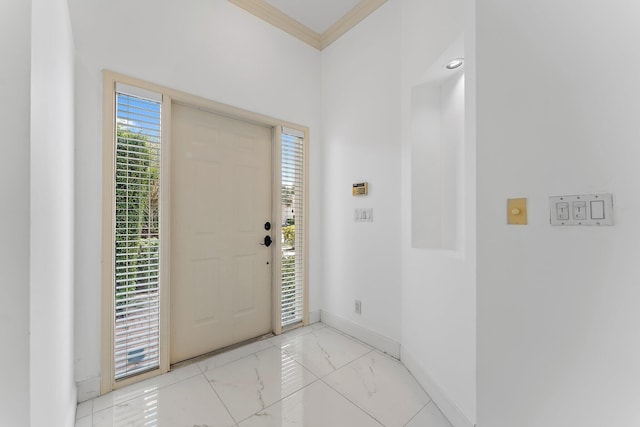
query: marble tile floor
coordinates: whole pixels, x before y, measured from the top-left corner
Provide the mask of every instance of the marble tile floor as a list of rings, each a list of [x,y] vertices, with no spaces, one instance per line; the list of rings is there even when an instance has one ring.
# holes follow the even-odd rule
[[[177,369],[167,374],[132,385],[78,405],[75,427],[317,427],[452,427],[417,382],[400,362],[322,323],[317,323],[282,335],[247,345]]]

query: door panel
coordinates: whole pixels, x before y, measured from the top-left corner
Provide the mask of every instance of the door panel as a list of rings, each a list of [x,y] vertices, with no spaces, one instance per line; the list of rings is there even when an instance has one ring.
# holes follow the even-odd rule
[[[264,230],[264,223],[271,218],[271,167],[271,129],[175,104],[172,109],[172,118],[171,317],[171,363],[182,361],[271,331],[271,249],[260,244],[268,232]]]

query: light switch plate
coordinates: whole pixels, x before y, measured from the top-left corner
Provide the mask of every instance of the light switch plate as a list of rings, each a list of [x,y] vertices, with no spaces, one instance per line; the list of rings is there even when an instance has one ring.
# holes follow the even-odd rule
[[[357,222],[373,222],[373,209],[371,208],[358,208],[354,210],[354,221]]]
[[[515,199],[507,199],[507,223],[511,225],[528,225],[527,212],[527,198],[517,198]]]
[[[612,194],[606,193],[600,194],[591,194],[560,196],[553,196],[549,198],[550,206],[550,223],[554,226],[609,226],[613,225],[613,199]]]

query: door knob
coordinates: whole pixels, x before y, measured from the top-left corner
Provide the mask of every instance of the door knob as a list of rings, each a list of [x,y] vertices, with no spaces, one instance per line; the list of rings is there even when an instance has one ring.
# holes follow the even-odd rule
[[[264,237],[264,243],[261,243],[261,245],[268,247],[272,244],[272,240],[270,236],[268,235]]]

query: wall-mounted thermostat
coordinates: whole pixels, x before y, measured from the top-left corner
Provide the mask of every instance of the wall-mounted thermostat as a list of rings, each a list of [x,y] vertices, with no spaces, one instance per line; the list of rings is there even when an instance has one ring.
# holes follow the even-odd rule
[[[368,185],[367,181],[362,183],[354,183],[352,189],[352,195],[354,196],[358,196],[367,195],[368,193]]]

